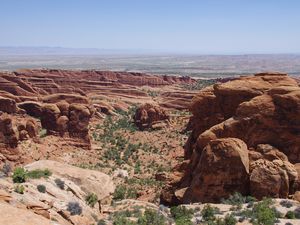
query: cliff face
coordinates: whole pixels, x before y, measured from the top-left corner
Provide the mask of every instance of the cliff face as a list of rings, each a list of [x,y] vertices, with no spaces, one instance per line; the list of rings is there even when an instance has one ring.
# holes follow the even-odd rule
[[[206,202],[215,202],[227,197],[232,193],[236,191],[259,198],[264,196],[277,197],[286,197],[297,189],[296,185],[298,178],[295,168],[291,163],[298,163],[300,159],[300,122],[300,89],[296,81],[286,74],[274,73],[262,73],[252,76],[245,77],[222,84],[217,84],[200,91],[194,98],[191,105],[192,116],[190,122],[192,132],[185,146],[185,157],[189,163],[181,181],[175,185],[174,195],[179,192],[176,197],[178,202],[193,202],[197,201]]]
[[[36,93],[45,94],[51,94],[59,92],[66,93],[78,93],[82,94],[90,91],[101,90],[101,88],[110,86],[119,87],[123,85],[142,86],[146,85],[149,86],[158,86],[186,83],[192,83],[195,81],[189,77],[161,76],[149,75],[141,73],[123,72],[101,71],[88,70],[82,71],[58,70],[20,70],[10,75],[2,75],[3,79],[2,86],[3,90],[7,85],[7,90],[12,90],[16,93],[23,91],[22,95],[28,95]]]

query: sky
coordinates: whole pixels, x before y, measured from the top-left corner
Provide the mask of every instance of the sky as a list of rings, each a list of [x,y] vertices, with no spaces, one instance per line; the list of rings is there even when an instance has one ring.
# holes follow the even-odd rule
[[[281,53],[300,53],[300,0],[294,0],[0,0],[0,46],[38,46],[84,48],[117,49],[164,51],[183,53],[212,54]]]

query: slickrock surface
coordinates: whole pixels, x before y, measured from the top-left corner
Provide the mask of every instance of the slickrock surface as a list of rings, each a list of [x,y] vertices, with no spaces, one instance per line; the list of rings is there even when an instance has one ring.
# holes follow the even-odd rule
[[[47,169],[52,172],[50,178],[31,179],[27,179],[25,183],[18,184],[24,186],[24,193],[22,194],[15,191],[16,184],[13,184],[10,178],[0,178],[0,184],[1,188],[0,195],[0,210],[2,215],[0,219],[0,224],[15,224],[42,225],[46,224],[75,225],[89,225],[97,222],[96,217],[100,217],[102,212],[101,206],[105,203],[109,203],[111,199],[111,195],[116,187],[109,176],[100,172],[91,170],[84,169],[53,161],[43,160],[28,164],[25,168],[29,171],[40,169]],[[68,210],[68,204],[71,202],[77,202],[83,211],[79,215],[72,215]],[[96,194],[98,198],[94,206],[87,204],[85,198],[90,193]],[[45,186],[45,192],[38,191],[39,184]],[[56,184],[58,179],[61,185]]]

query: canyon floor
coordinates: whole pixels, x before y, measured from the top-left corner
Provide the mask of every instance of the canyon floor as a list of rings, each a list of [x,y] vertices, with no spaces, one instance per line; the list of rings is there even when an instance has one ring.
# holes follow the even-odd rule
[[[0,182],[0,224],[60,224],[64,225],[147,224],[300,224],[300,216],[299,139],[299,120],[300,89],[297,80],[281,73],[263,73],[245,77],[208,80],[196,80],[189,77],[157,76],[148,74],[89,70],[80,71],[72,70],[23,69],[12,72],[0,72],[0,159],[2,168]]]

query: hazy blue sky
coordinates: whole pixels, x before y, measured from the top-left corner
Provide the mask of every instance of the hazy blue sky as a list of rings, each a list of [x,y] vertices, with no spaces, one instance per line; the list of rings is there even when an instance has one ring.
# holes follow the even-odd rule
[[[0,0],[0,46],[54,46],[84,48],[127,49],[137,49],[170,50],[176,52],[188,52],[204,54],[213,53],[300,53],[300,0],[294,0]]]

